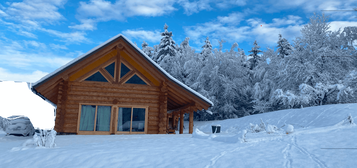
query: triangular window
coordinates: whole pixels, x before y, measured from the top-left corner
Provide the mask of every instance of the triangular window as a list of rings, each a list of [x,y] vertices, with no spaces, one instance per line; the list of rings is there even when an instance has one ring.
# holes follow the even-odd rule
[[[108,82],[104,76],[98,71],[99,72],[97,72],[91,76],[85,79],[85,81],[91,81],[104,82]]]
[[[121,62],[121,66],[120,77],[122,77],[130,71],[130,69],[122,63]]]
[[[115,62],[113,62],[113,63],[109,65],[106,67],[105,66],[105,70],[114,78],[115,66]]]
[[[147,85],[142,79],[135,74],[135,75],[131,77],[127,82],[126,80],[126,83],[131,84],[138,84]]]

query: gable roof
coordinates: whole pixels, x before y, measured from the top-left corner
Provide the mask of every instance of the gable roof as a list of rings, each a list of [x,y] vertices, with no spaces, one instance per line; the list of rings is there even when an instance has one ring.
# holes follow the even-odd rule
[[[45,76],[38,81],[33,84],[32,88],[34,91],[34,87],[36,87],[49,80],[58,74],[59,74],[65,70],[75,65],[91,55],[95,53],[106,46],[117,40],[122,39],[128,43],[133,48],[145,59],[158,70],[167,78],[171,81],[178,85],[182,88],[191,93],[205,102],[211,106],[215,105],[208,99],[199,93],[195,91],[181,82],[177,80],[177,79],[173,77],[163,69],[140,49],[130,41],[124,36],[122,34],[118,34],[105,42],[101,44],[84,54],[78,57],[59,68],[51,73]],[[39,95],[42,97],[44,96]]]

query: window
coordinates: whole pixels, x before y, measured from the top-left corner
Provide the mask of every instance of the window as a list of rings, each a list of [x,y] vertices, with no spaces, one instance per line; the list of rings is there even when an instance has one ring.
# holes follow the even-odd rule
[[[89,77],[84,80],[86,81],[91,81],[104,82],[108,82],[106,78],[98,71],[99,72],[97,72]]]
[[[122,132],[145,132],[145,125],[146,109],[144,108],[131,108],[119,107],[118,112],[118,118],[117,131]]]
[[[140,106],[138,107],[110,105],[81,105],[80,114],[78,121],[78,128],[79,134],[92,134],[107,134],[115,133],[141,134],[146,133],[146,129],[148,120],[147,107]],[[112,112],[112,108],[117,109]]]
[[[133,84],[138,84],[147,85],[140,77],[135,74],[134,76],[133,76],[127,81],[124,83]]]
[[[145,108],[133,108],[133,112],[132,125],[132,132],[144,132],[145,128]]]
[[[130,72],[130,69],[122,63],[121,62],[121,66],[120,77],[121,78],[129,72]]]
[[[115,75],[114,71],[115,73],[115,62],[113,62],[113,63],[109,65],[106,67],[105,68],[105,69],[114,79],[114,73]]]
[[[104,106],[86,105],[82,105],[81,108],[80,120],[79,131],[110,131],[111,111],[111,106]]]
[[[111,107],[109,106],[98,106],[97,111],[97,116],[96,127],[96,131],[110,131],[110,127],[111,113]]]
[[[79,130],[82,131],[94,131],[94,122],[95,118],[96,106],[88,105],[82,105],[81,112],[80,122],[80,126]]]
[[[131,108],[119,108],[118,116],[118,120],[117,131],[130,131],[131,121]]]

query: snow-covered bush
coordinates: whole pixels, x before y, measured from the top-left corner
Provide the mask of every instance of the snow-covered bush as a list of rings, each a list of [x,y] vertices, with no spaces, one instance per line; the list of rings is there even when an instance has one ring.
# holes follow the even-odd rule
[[[268,124],[266,128],[266,132],[269,134],[276,132],[278,129],[275,125],[272,125]]]
[[[264,128],[259,127],[257,124],[254,124],[250,123],[250,132],[252,133],[256,133],[264,131]]]
[[[55,141],[56,136],[57,132],[54,130],[39,130],[39,133],[36,132],[34,136],[33,135],[33,140],[36,146],[43,147],[52,148],[56,146]]]
[[[294,132],[294,127],[291,125],[287,125],[287,127],[285,131],[286,131],[286,134],[290,134]]]
[[[258,124],[253,125],[255,124],[250,123],[250,132],[252,133],[256,133],[264,131],[266,131],[266,127],[265,124],[261,118],[261,122],[258,126]]]

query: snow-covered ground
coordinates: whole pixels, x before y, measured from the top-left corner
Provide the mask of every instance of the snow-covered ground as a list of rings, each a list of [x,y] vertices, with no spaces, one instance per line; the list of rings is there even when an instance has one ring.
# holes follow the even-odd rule
[[[6,136],[0,132],[0,167],[196,167],[322,167],[355,167],[357,163],[357,127],[344,121],[350,115],[357,121],[357,104],[341,104],[280,111],[267,113],[240,118],[219,121],[195,122],[195,127],[198,128],[193,135],[189,134],[175,135],[109,135],[105,136],[93,135],[57,135],[55,148],[38,148],[24,145],[28,137]],[[274,133],[269,134],[264,131],[257,133],[246,132],[245,140],[242,139],[244,130],[250,129],[250,123],[259,125],[262,121],[267,125],[274,125],[279,129]],[[222,133],[213,135],[209,133],[213,124],[220,124],[222,128]],[[284,133],[288,124],[294,126],[294,132],[289,134]]]

